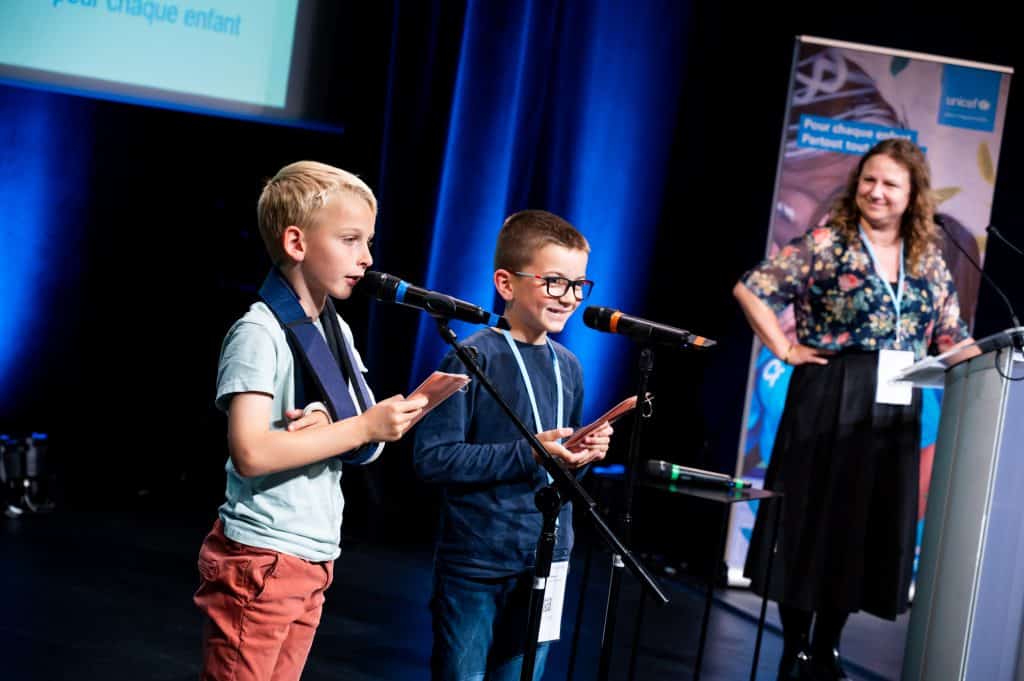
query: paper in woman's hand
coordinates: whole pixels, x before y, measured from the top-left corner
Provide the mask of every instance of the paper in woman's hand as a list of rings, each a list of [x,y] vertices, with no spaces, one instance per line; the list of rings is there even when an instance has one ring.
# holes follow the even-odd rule
[[[582,441],[592,432],[596,430],[605,423],[613,423],[634,409],[638,398],[634,395],[623,400],[604,413],[600,417],[589,424],[578,429],[562,443],[565,448],[571,450],[582,445]],[[646,401],[649,405],[654,396],[648,392]]]
[[[426,405],[410,426],[418,421],[430,411],[457,391],[461,389],[469,383],[470,377],[464,374],[457,374],[435,371],[429,376],[410,394],[409,398],[419,395],[427,396],[428,401]]]

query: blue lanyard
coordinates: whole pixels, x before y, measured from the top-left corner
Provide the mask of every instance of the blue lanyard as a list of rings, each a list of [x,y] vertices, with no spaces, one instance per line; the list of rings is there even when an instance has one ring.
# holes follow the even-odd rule
[[[508,330],[501,330],[518,365],[532,408],[537,433],[543,432],[544,428],[540,416],[537,402],[527,368],[511,334]],[[557,420],[554,428],[561,428],[563,423],[564,411],[562,378],[556,353],[550,339],[545,340],[551,356],[556,381],[557,399]]]
[[[862,227],[857,225],[862,242],[872,261],[875,271],[893,302],[896,319],[896,342],[899,346],[901,331],[900,323],[901,317],[901,304],[905,280],[904,261],[904,242],[901,238],[900,245],[898,280],[897,286],[899,291],[894,292],[891,284],[881,270],[874,250]]]
[[[525,385],[532,409],[537,432],[543,432],[544,428],[540,417],[538,405],[527,368],[512,336],[508,330],[501,330],[518,364],[521,376]],[[556,428],[562,428],[564,414],[562,377],[556,353],[550,339],[545,339],[552,359],[553,368],[556,380],[557,404],[557,413]],[[545,471],[548,483],[554,482],[552,476]]]

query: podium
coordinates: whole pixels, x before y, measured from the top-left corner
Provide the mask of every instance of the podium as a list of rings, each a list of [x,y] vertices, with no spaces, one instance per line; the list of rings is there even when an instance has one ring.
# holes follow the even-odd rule
[[[992,335],[964,348],[921,360],[897,377],[920,386],[945,385],[914,600],[911,611],[901,679],[905,681],[1013,681],[1024,678],[1024,412],[1024,382],[1010,380],[1024,375],[1024,326]]]

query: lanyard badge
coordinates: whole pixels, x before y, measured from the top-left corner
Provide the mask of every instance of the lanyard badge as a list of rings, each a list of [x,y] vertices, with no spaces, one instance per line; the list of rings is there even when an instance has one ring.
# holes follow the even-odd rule
[[[910,405],[912,401],[912,383],[905,381],[893,381],[892,378],[902,370],[913,364],[914,356],[913,351],[882,349],[879,354],[877,370],[875,402],[885,404]],[[862,227],[858,226],[861,240],[872,261],[876,273],[889,295],[895,309],[896,327],[896,343],[899,347],[901,340],[901,305],[905,279],[904,258],[904,241],[900,242],[899,269],[897,291],[893,291],[892,285],[882,271],[873,248]]]

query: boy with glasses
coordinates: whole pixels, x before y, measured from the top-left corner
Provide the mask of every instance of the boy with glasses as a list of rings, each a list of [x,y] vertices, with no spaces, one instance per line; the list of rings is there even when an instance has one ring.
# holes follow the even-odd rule
[[[416,435],[413,464],[420,479],[443,486],[440,532],[437,546],[431,607],[433,626],[432,679],[450,681],[469,679],[519,680],[524,648],[536,545],[543,520],[534,503],[535,492],[549,483],[547,473],[509,418],[476,381],[468,389],[444,402],[424,418]],[[524,423],[533,428],[546,450],[573,471],[605,457],[612,430],[608,424],[594,432],[573,452],[558,443],[582,423],[583,377],[578,358],[547,334],[560,332],[594,285],[585,277],[590,244],[568,221],[546,211],[528,210],[509,216],[498,235],[493,282],[503,301],[510,330],[483,329],[464,341],[477,349],[477,362]],[[572,512],[567,503],[559,514],[554,562],[568,561],[572,542]],[[455,353],[449,353],[439,369],[455,373],[463,369]],[[541,678],[548,646],[538,646],[534,678]]]

